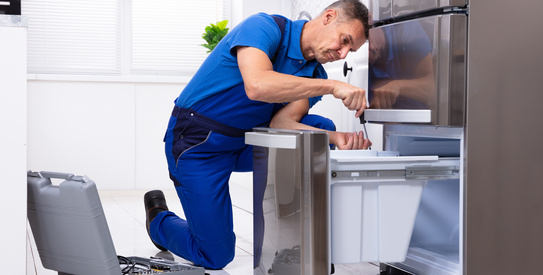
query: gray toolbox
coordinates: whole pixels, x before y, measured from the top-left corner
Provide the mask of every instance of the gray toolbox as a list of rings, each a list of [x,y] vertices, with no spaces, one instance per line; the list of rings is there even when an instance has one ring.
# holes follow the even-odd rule
[[[72,174],[51,172],[35,172],[29,171],[27,179],[28,187],[28,211],[27,215],[43,266],[48,269],[55,270],[60,274],[105,275],[136,274],[202,275],[206,272],[203,268],[154,258],[122,257],[124,262],[119,260],[116,253],[95,183],[86,176],[76,176]],[[53,185],[51,179],[59,179],[64,180],[58,185]]]

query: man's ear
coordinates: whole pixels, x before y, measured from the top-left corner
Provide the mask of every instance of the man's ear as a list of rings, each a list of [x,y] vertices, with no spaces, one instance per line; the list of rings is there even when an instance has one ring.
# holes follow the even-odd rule
[[[332,22],[337,16],[337,12],[335,10],[331,9],[327,10],[326,10],[323,15],[323,24],[326,25]]]

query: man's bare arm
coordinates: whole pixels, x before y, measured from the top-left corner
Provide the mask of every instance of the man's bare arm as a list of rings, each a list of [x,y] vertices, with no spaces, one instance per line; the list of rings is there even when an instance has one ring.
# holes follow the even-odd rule
[[[299,130],[323,130],[318,128],[313,127],[300,123],[301,119],[306,115],[309,109],[309,101],[306,99],[302,99],[288,104],[280,110],[278,112],[272,119],[270,127],[275,128]],[[347,150],[368,149],[371,143],[367,138],[365,140],[363,132],[355,132],[351,133],[331,131],[326,131],[328,134],[330,144],[334,144],[339,150]]]
[[[288,102],[327,94],[331,94],[336,98],[341,99],[348,109],[357,111],[356,116],[360,116],[366,106],[365,90],[337,80],[304,78],[280,73],[273,71],[273,66],[267,55],[259,49],[251,47],[238,47],[237,51],[238,63],[243,79],[247,95],[250,99],[260,101],[273,103]]]

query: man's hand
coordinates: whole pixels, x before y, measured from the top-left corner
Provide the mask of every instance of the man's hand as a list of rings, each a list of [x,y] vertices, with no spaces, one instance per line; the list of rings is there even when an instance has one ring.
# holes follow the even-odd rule
[[[378,109],[390,109],[395,104],[397,99],[400,94],[400,85],[398,85],[398,81],[390,81],[381,86],[379,85],[379,84],[375,86],[380,86],[374,90],[374,96],[373,100],[371,104],[371,108]]]
[[[338,81],[332,93],[334,97],[342,100],[344,105],[350,110],[356,110],[355,117],[360,117],[367,105],[365,94],[365,90],[361,88],[354,86],[344,82]]]
[[[343,132],[329,132],[330,143],[335,144],[338,149],[343,150],[353,150],[368,149],[372,144],[370,140],[364,137],[364,133],[362,131],[358,132],[349,133]]]

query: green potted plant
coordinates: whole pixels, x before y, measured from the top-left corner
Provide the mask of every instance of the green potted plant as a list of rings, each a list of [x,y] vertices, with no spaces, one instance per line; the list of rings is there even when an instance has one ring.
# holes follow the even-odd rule
[[[217,24],[212,23],[208,26],[206,26],[205,31],[202,35],[202,38],[208,43],[206,44],[200,44],[209,50],[206,52],[209,53],[213,50],[223,37],[227,34],[229,30],[230,29],[225,27],[227,26],[228,20],[222,20],[224,21],[217,22]]]

